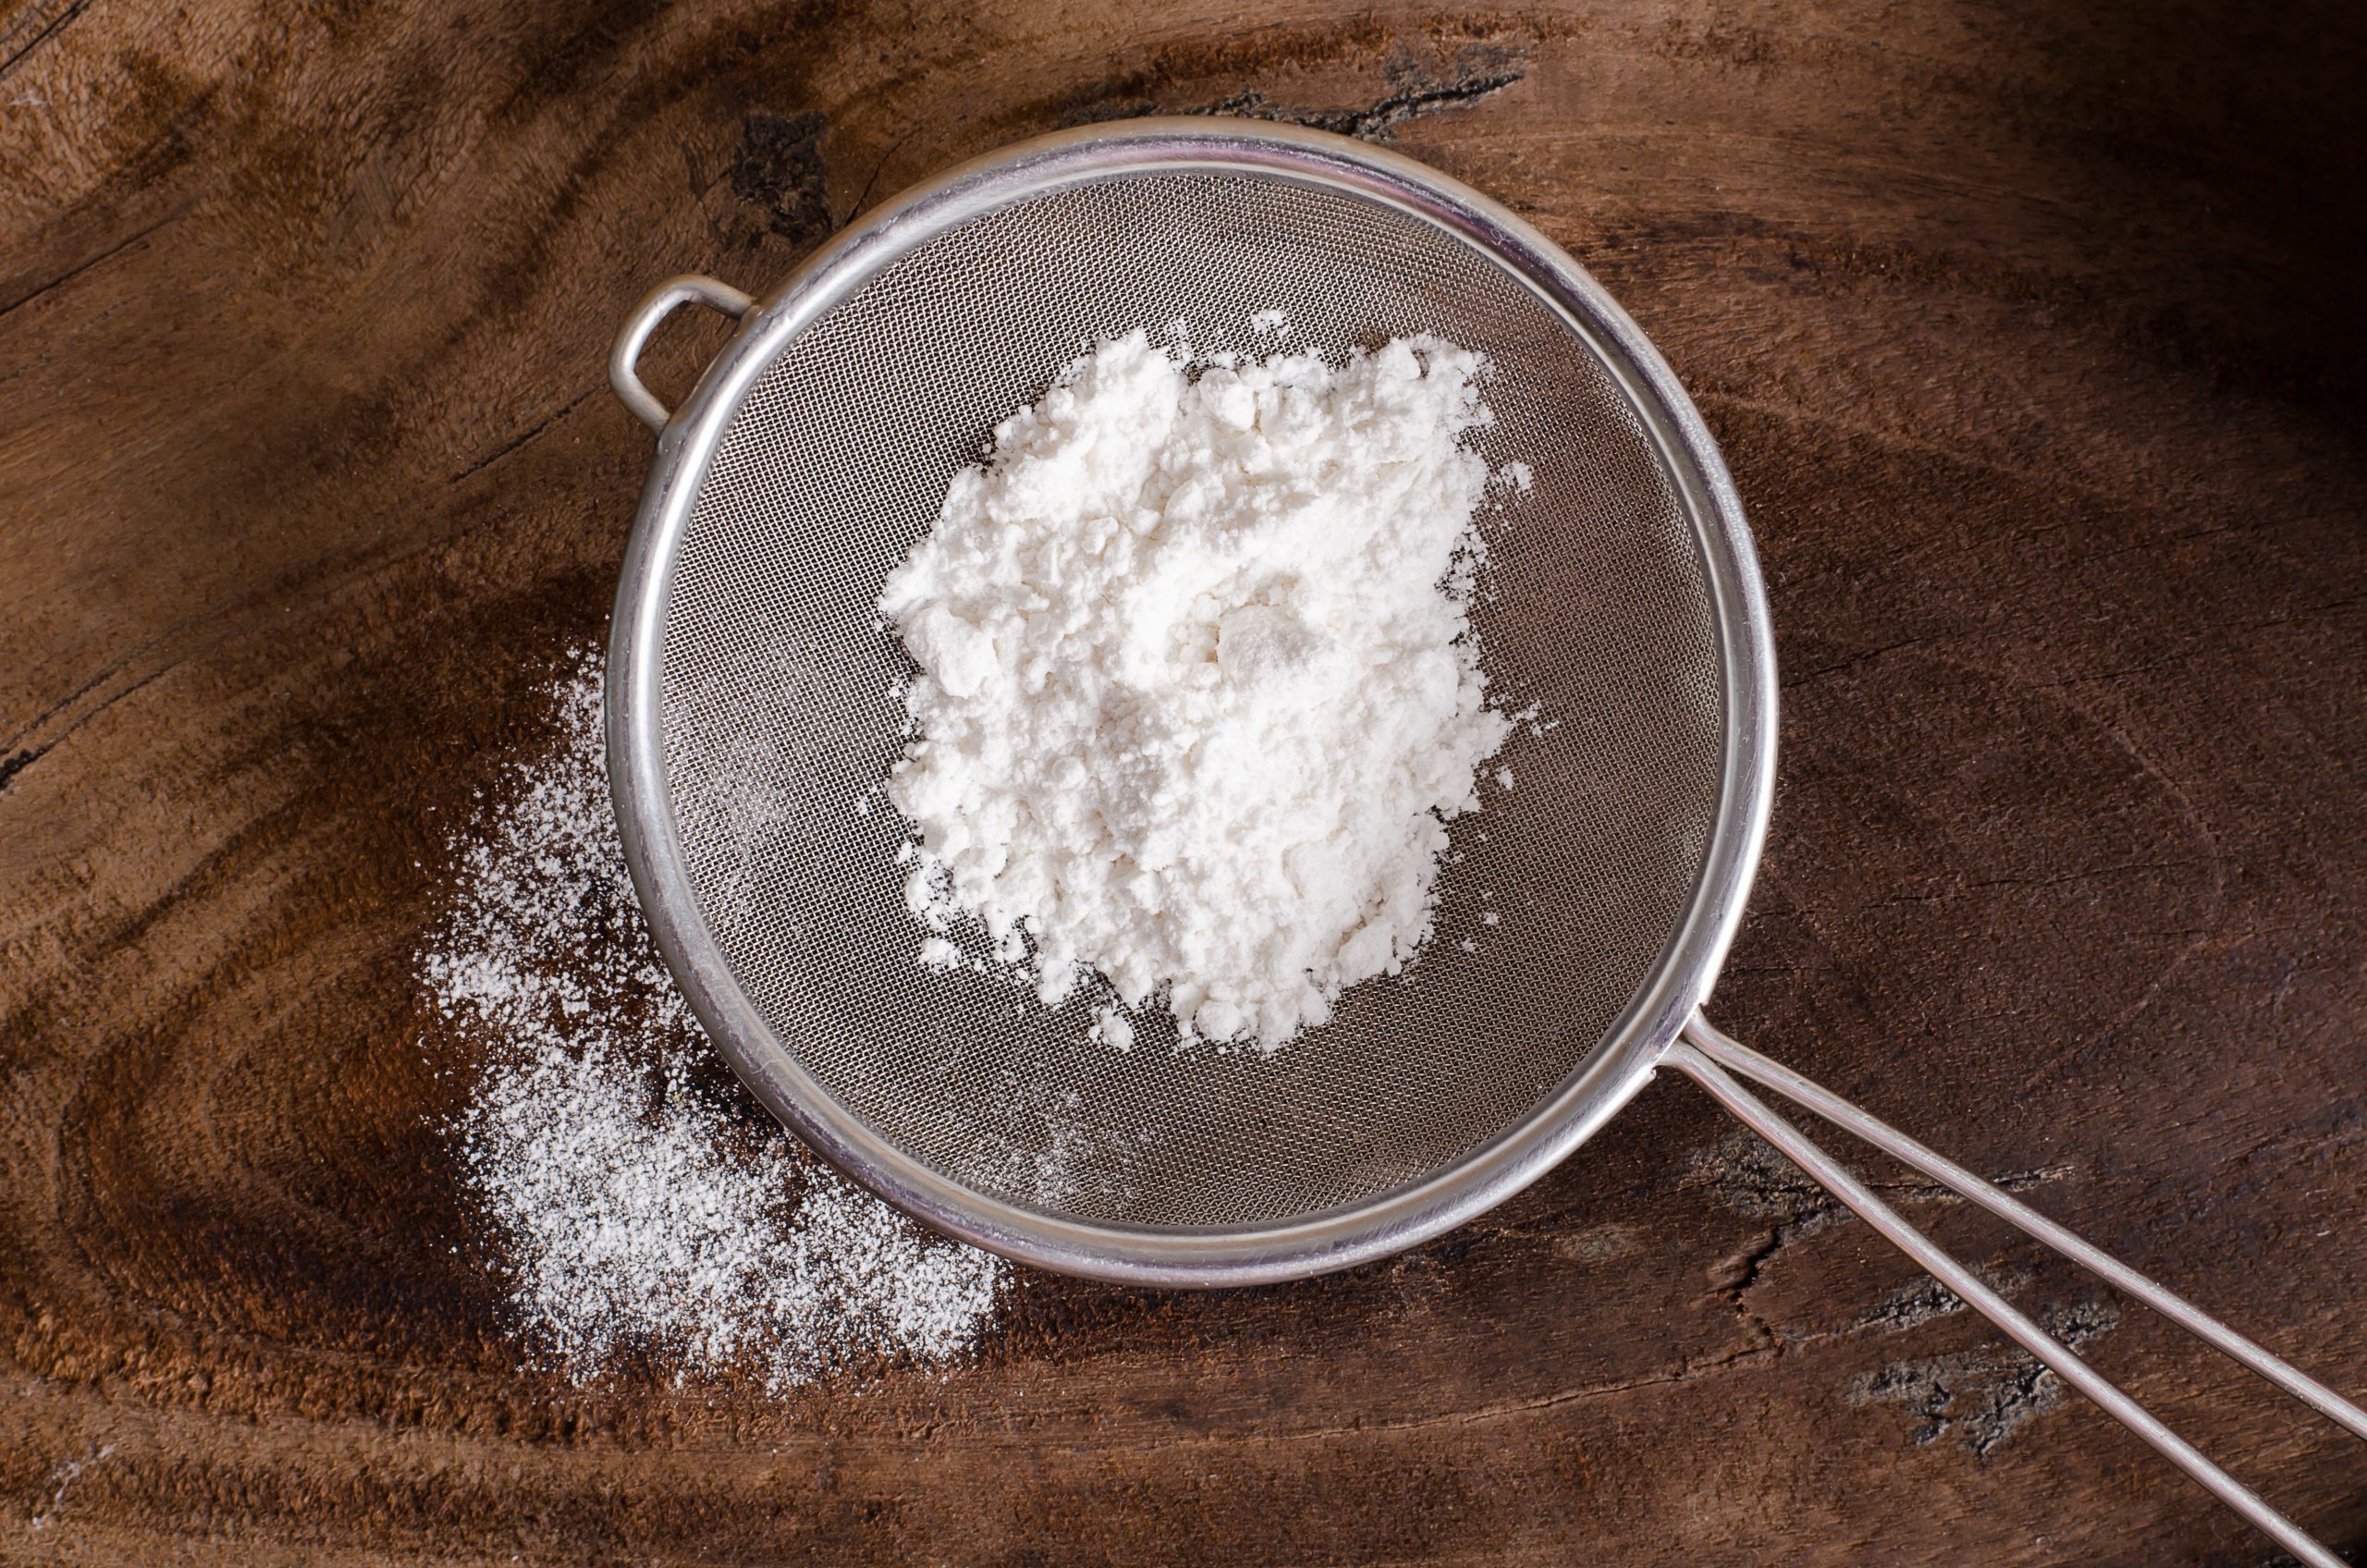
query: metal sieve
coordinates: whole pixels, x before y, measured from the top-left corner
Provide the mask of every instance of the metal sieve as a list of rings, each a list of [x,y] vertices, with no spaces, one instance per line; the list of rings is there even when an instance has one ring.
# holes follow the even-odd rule
[[[852,1177],[930,1225],[1014,1258],[1068,1272],[1166,1286],[1228,1286],[1316,1274],[1410,1247],[1507,1198],[1568,1155],[1664,1065],[1684,1072],[2023,1346],[2310,1564],[2338,1562],[1919,1233],[1737,1082],[1745,1078],[1801,1104],[2067,1253],[2364,1438],[2367,1414],[1971,1174],[1713,1029],[1699,1014],[1742,913],[1771,808],[1777,701],[1768,610],[1740,501],[1699,415],[1645,336],[1574,261],[1511,212],[1424,166],[1350,140],[1270,125],[1209,118],[1134,120],[1033,141],[943,174],[842,233],[761,302],[705,277],[670,280],[638,307],[615,345],[612,383],[659,439],[619,586],[607,680],[608,753],[626,859],[662,952],[720,1052],[774,1114]],[[1170,1049],[1152,1021],[1128,1055],[1086,1039],[1091,994],[1051,1011],[988,974],[923,970],[893,858],[908,829],[890,809],[859,810],[904,744],[897,684],[914,667],[875,607],[883,579],[932,524],[952,472],[979,457],[994,425],[1101,338],[1178,323],[1198,345],[1280,308],[1298,346],[1337,352],[1429,331],[1489,357],[1487,459],[1527,463],[1533,483],[1490,528],[1490,589],[1472,612],[1493,693],[1546,716],[1507,747],[1517,787],[1453,826],[1432,941],[1405,976],[1349,989],[1331,1021],[1272,1054]],[[691,300],[742,320],[679,410],[668,411],[633,369],[652,329]]]

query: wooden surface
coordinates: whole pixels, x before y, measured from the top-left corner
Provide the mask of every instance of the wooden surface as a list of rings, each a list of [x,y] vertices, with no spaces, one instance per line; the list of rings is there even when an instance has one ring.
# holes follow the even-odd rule
[[[1715,1011],[1725,1024],[1906,1123],[2354,1393],[2367,1388],[2367,750],[2359,6],[1608,4],[1478,13],[1298,4],[896,6],[306,0],[11,0],[0,11],[0,1561],[95,1562],[1202,1562],[2249,1564],[2272,1551],[2099,1415],[2030,1377],[1979,1322],[1938,1309],[1907,1264],[1772,1169],[1693,1088],[1664,1079],[1571,1163],[1490,1219],[1399,1261],[1296,1287],[1193,1298],[1036,1280],[975,1361],[943,1377],[877,1368],[777,1403],[742,1389],[572,1386],[519,1365],[441,1134],[470,1066],[427,1027],[410,960],[451,875],[443,830],[545,722],[532,694],[565,647],[599,634],[649,442],[603,386],[608,334],[653,279],[693,267],[760,288],[851,214],[950,161],[1057,124],[1227,104],[1383,138],[1509,201],[1592,267],[1663,347],[1724,444],[1765,552],[1784,670],[1782,789],[1768,862]],[[2367,1548],[2367,1452],[1985,1221],[1883,1170],[1909,1208],[2083,1340],[2089,1356],[2338,1547]],[[673,328],[646,368],[676,389],[717,338]]]

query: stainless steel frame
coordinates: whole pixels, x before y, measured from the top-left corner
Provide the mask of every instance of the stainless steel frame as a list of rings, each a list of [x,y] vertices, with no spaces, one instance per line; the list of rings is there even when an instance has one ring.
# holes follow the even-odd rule
[[[1667,1064],[1687,1074],[2017,1341],[2312,1568],[2339,1568],[2339,1560],[2176,1436],[1913,1228],[1735,1080],[1748,1077],[1828,1118],[2079,1261],[2363,1438],[2366,1412],[1955,1164],[1713,1029],[1699,1015],[1740,920],[1768,825],[1775,756],[1776,688],[1768,608],[1743,508],[1710,432],[1669,368],[1628,316],[1555,244],[1499,204],[1421,165],[1360,142],[1282,126],[1196,117],[1138,120],[1051,135],[963,165],[901,197],[838,237],[760,302],[712,279],[681,276],[658,287],[634,312],[617,341],[610,375],[620,399],[658,433],[657,453],[626,554],[608,663],[607,741],[624,854],[658,944],[693,1009],[738,1074],[774,1113],[847,1174],[931,1225],[994,1251],[1055,1270],[1140,1283],[1199,1287],[1251,1284],[1329,1271],[1413,1246],[1500,1203],[1560,1162]],[[726,965],[688,888],[668,806],[659,718],[659,658],[671,565],[714,451],[747,392],[785,345],[889,262],[926,239],[1016,200],[1077,183],[1149,169],[1242,169],[1357,194],[1412,213],[1491,252],[1584,337],[1633,398],[1688,510],[1720,629],[1727,699],[1727,762],[1718,822],[1688,909],[1652,982],[1581,1067],[1524,1121],[1425,1182],[1358,1207],[1244,1231],[1166,1231],[1082,1223],[1013,1207],[951,1182],[898,1150],[836,1102],[773,1037]],[[742,319],[739,331],[671,413],[639,381],[634,365],[650,333],[676,307],[693,300]]]
[[[1766,603],[1739,499],[1711,437],[1664,361],[1599,285],[1540,233],[1501,206],[1412,161],[1342,137],[1249,122],[1198,118],[1134,121],[1053,135],[961,166],[891,202],[828,245],[750,311],[737,291],[701,277],[668,280],[642,302],[619,339],[611,374],[627,406],[659,428],[658,452],[627,551],[613,631],[607,688],[609,756],[624,849],[647,918],[691,1004],[737,1072],[775,1113],[850,1175],[940,1230],[1046,1268],[1143,1283],[1197,1287],[1248,1284],[1306,1276],[1401,1251],[1495,1206],[1555,1165],[1639,1089],[1712,983],[1741,915],[1769,815],[1775,733],[1773,656]],[[1693,519],[1724,643],[1729,759],[1717,828],[1689,911],[1654,982],[1600,1048],[1527,1120],[1428,1182],[1358,1208],[1246,1232],[1181,1231],[1079,1224],[1003,1204],[951,1182],[906,1156],[834,1102],[773,1037],[724,964],[685,881],[667,797],[658,709],[659,659],[669,567],[715,448],[746,391],[786,343],[886,263],[943,231],[1017,200],[1063,186],[1151,168],[1251,169],[1358,193],[1416,213],[1501,257],[1591,342],[1642,410]],[[632,362],[656,323],[693,300],[743,318],[739,331],[670,416],[639,383]]]

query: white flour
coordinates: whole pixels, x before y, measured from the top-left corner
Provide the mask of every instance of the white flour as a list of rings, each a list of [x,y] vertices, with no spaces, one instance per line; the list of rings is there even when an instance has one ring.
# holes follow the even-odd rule
[[[918,731],[889,784],[889,797],[919,828],[907,902],[932,932],[921,961],[945,964],[954,916],[975,914],[1007,959],[1031,938],[1039,995],[1056,1006],[1092,968],[1136,1010],[1160,990],[1186,1035],[1275,1047],[1326,1017],[1343,988],[1404,965],[1428,936],[1445,821],[1479,804],[1475,777],[1511,729],[1491,710],[1466,614],[1478,544],[1471,527],[1490,474],[1463,437],[1490,420],[1475,388],[1478,357],[1436,339],[1401,340],[1335,368],[1310,355],[1221,360],[1196,375],[1138,332],[1076,361],[1040,401],[999,426],[991,460],[955,475],[935,528],[886,583],[879,604],[923,669],[904,695]],[[1104,1010],[1095,1031],[1121,1049],[1134,1037],[1122,1015]]]
[[[483,1074],[457,1132],[464,1176],[503,1244],[514,1308],[532,1343],[582,1378],[600,1375],[624,1355],[652,1355],[681,1378],[747,1367],[779,1389],[851,1361],[899,1354],[938,1363],[965,1351],[992,1317],[1006,1269],[991,1256],[932,1238],[797,1151],[754,1111],[735,1115],[690,1082],[706,1043],[661,965],[639,915],[618,849],[605,776],[597,655],[584,652],[556,692],[561,737],[549,753],[518,766],[485,824],[456,843],[460,869],[453,904],[419,958],[419,972],[441,1017],[482,1049]]]

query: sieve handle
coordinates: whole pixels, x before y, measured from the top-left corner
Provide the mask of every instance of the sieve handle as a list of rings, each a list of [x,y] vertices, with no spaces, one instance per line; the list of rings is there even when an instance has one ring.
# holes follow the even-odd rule
[[[2344,1568],[2343,1561],[2213,1463],[1903,1219],[1842,1166],[1736,1081],[1735,1073],[1780,1095],[1925,1174],[2087,1268],[2359,1436],[2367,1437],[2367,1413],[2259,1345],[1969,1171],[1879,1121],[1831,1091],[1734,1040],[1696,1013],[1662,1060],[1691,1076],[1724,1107],[2011,1339],[2311,1568]]]
[[[703,275],[684,275],[668,279],[653,290],[632,312],[614,342],[609,361],[609,376],[613,389],[627,408],[655,431],[662,432],[670,421],[671,412],[642,383],[635,370],[640,354],[655,328],[680,305],[696,301],[734,318],[744,317],[754,307],[754,300],[743,292]]]

